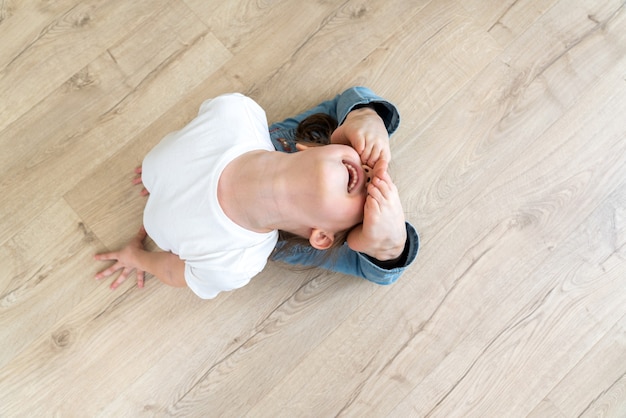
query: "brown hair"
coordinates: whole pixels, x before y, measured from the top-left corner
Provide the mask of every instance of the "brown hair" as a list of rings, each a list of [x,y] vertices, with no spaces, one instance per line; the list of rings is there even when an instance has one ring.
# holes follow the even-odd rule
[[[338,121],[329,115],[322,113],[317,113],[309,116],[300,122],[296,130],[295,137],[296,143],[323,145],[328,145],[333,131],[338,127]],[[274,254],[287,254],[297,247],[311,247],[310,243],[308,239],[285,231],[279,231],[279,239],[282,245],[277,249],[274,250]],[[335,233],[333,242],[330,248],[322,251],[324,261],[331,259],[336,262],[337,249],[343,245],[346,241],[349,233],[352,228]]]
[[[309,116],[300,122],[296,130],[295,137],[296,142],[306,143],[310,144],[311,143],[322,145],[328,145],[333,131],[337,128],[338,124],[337,120],[326,114],[318,113]]]

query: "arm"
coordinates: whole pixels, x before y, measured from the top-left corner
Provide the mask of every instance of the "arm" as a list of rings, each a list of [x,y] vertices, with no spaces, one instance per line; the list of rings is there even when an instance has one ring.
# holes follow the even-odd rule
[[[396,282],[409,265],[414,261],[417,256],[419,247],[419,237],[414,227],[410,223],[405,223],[407,238],[404,252],[400,259],[391,263],[381,262],[366,255],[350,249],[347,243],[338,249],[335,257],[330,258],[324,256],[324,252],[310,247],[301,246],[288,253],[279,252],[272,256],[272,260],[297,265],[318,267],[337,272],[362,278],[380,285],[389,285]],[[280,249],[281,243],[279,242],[276,249]]]
[[[138,287],[142,288],[144,284],[144,272],[147,272],[155,276],[165,284],[176,287],[187,287],[184,277],[185,262],[176,255],[168,252],[154,252],[146,251],[143,246],[143,242],[146,237],[146,232],[142,227],[137,235],[121,250],[107,253],[103,253],[95,255],[95,260],[106,261],[117,261],[114,265],[100,272],[96,275],[96,279],[101,279],[110,276],[119,270],[123,270],[118,277],[111,285],[111,289],[116,289],[128,276],[134,270],[136,270]]]
[[[269,128],[271,138],[275,148],[279,151],[288,152],[296,152],[295,140],[294,140],[296,128],[301,121],[312,114],[323,113],[330,115],[337,120],[340,126],[342,126],[351,112],[359,110],[364,107],[369,107],[375,111],[384,125],[388,135],[387,138],[395,132],[399,125],[400,118],[397,110],[394,105],[378,96],[369,89],[365,87],[354,87],[349,89],[332,99],[324,102],[294,117],[272,124]]]

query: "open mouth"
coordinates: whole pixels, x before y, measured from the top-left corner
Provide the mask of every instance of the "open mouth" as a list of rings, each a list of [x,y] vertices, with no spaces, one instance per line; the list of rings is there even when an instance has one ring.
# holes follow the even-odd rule
[[[343,162],[344,166],[347,168],[349,176],[348,180],[347,189],[348,193],[349,193],[355,188],[358,183],[359,179],[359,175],[357,169],[351,163],[344,161]]]

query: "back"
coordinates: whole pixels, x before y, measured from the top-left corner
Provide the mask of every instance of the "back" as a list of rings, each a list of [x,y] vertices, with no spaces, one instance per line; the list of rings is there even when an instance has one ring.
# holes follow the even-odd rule
[[[205,298],[214,297],[219,291],[230,290],[243,286],[255,275],[262,270],[277,241],[277,231],[261,234],[247,230],[234,223],[224,213],[217,200],[217,184],[224,167],[235,158],[247,152],[260,149],[274,151],[269,135],[265,113],[253,100],[240,94],[234,93],[208,100],[201,105],[198,116],[181,130],[168,135],[148,153],[144,160],[142,177],[144,185],[150,193],[144,213],[144,225],[148,234],[162,250],[173,252],[186,262],[185,278],[190,288],[199,296]]]

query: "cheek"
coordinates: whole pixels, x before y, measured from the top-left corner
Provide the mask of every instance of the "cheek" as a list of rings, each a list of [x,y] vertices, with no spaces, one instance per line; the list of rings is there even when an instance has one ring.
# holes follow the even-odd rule
[[[357,224],[361,223],[363,219],[363,206],[358,204],[355,199],[338,198],[334,199],[325,199],[318,205],[316,210],[320,226],[332,232],[337,232],[351,228]]]
[[[363,221],[363,214],[366,195],[356,196],[347,194],[348,175],[342,164],[338,170],[336,166],[329,167],[320,175],[316,177],[316,200],[319,213],[324,218],[338,230],[348,229]]]
[[[359,223],[362,223],[364,215],[365,196],[361,199],[357,199],[355,203],[353,205],[353,218],[352,218],[354,221],[353,225],[355,225]]]
[[[364,210],[364,206],[365,198],[362,199],[352,198],[350,199],[346,199],[340,210],[338,204],[335,205],[338,209],[336,209],[339,215],[337,221],[341,225],[341,229],[348,229],[354,227],[354,226],[363,222]]]

